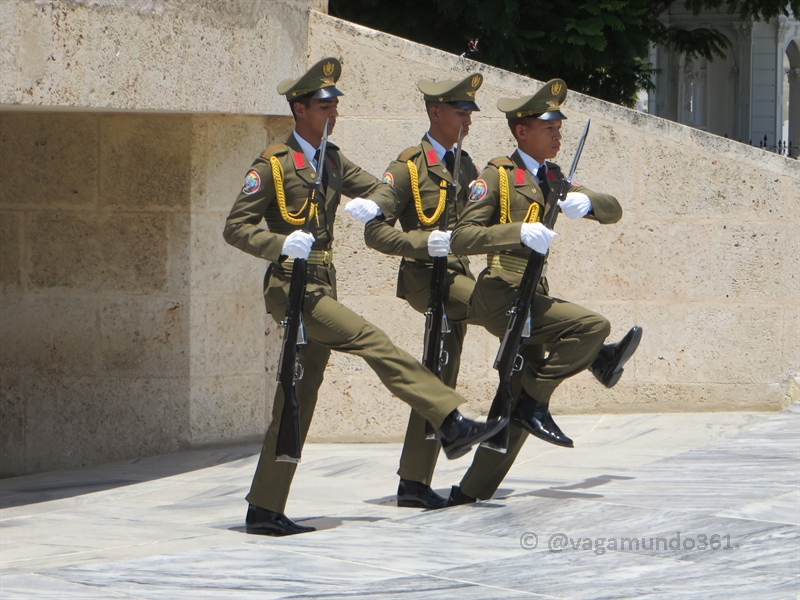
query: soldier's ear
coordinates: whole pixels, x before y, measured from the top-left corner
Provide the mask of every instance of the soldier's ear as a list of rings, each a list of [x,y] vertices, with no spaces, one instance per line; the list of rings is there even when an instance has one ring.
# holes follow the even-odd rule
[[[298,101],[292,103],[291,108],[296,119],[299,117],[304,117],[306,113],[307,108],[303,102]]]

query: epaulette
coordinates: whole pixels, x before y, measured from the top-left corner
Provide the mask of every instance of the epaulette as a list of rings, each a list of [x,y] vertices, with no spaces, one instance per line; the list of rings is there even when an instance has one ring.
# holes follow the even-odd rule
[[[418,154],[422,152],[421,146],[417,146],[413,147],[409,147],[398,155],[397,161],[405,162]]]
[[[515,168],[515,165],[511,159],[505,156],[497,157],[489,161],[488,165],[489,164],[499,168],[499,167],[503,167],[512,169]]]
[[[275,156],[288,153],[290,149],[286,144],[280,144],[267,148],[261,155],[262,158],[270,158],[271,156]]]

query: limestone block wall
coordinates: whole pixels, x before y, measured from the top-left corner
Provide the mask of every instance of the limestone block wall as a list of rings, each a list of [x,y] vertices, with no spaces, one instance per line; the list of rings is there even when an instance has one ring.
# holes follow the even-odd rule
[[[274,390],[274,352],[278,335],[264,310],[260,289],[265,263],[227,247],[220,233],[247,166],[264,147],[291,131],[291,119],[278,117],[18,112],[0,112],[0,221],[2,225],[0,255],[0,371],[2,400],[1,475],[11,475],[155,454],[200,444],[261,436],[266,426],[268,404]]]
[[[757,149],[578,94],[568,96],[561,165],[569,165],[578,138],[588,118],[593,122],[577,177],[586,186],[615,193],[626,211],[622,222],[609,226],[559,219],[548,273],[553,293],[603,313],[612,321],[612,339],[618,339],[633,323],[645,327],[642,345],[618,386],[607,391],[585,372],[571,379],[558,389],[552,405],[557,413],[735,410],[776,410],[786,406],[797,393],[800,370],[800,163]],[[499,97],[534,93],[541,83],[313,12],[310,23],[310,62],[331,54],[343,61],[341,112],[334,139],[352,159],[377,176],[402,149],[416,144],[427,129],[424,107],[415,86],[416,80],[457,78],[478,70],[486,78],[476,100],[483,110],[475,115],[465,146],[478,165],[515,148],[503,116],[494,106]],[[364,246],[361,227],[340,210],[336,246],[341,300],[383,327],[400,346],[420,356],[423,319],[394,296],[397,259],[380,255]],[[362,362],[335,353],[312,426],[311,439],[400,439],[405,422],[406,406],[392,399]],[[497,382],[491,367],[498,343],[479,328],[470,326],[459,387],[470,398],[471,410],[485,411]],[[475,273],[483,268],[485,258],[474,257]]]
[[[77,107],[93,110],[151,110],[259,114],[286,114],[285,101],[274,93],[274,83],[302,70],[306,63],[307,17],[309,9],[326,10],[328,0],[131,0],[0,0],[0,105]]]
[[[324,0],[227,1],[0,0],[0,299],[0,476],[131,458],[201,444],[262,436],[275,383],[264,365],[273,365],[277,333],[264,313],[260,290],[265,264],[230,250],[221,238],[223,223],[249,162],[275,139],[283,139],[291,128],[286,102],[274,93],[275,82],[303,70],[306,61],[308,10],[327,8]]]

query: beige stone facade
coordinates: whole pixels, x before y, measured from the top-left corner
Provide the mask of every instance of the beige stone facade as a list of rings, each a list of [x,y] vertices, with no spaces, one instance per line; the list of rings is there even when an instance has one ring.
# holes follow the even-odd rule
[[[284,139],[293,125],[284,101],[274,92],[276,82],[328,54],[343,62],[341,116],[333,139],[353,160],[377,175],[402,148],[416,144],[425,130],[425,115],[414,84],[419,78],[446,78],[480,69],[486,79],[477,99],[482,108],[465,146],[479,165],[513,147],[496,99],[535,91],[537,82],[328,17],[322,1],[218,2],[104,2],[0,0],[0,232],[0,409],[0,475],[12,475],[152,454],[193,446],[261,436],[268,422],[280,332],[264,311],[260,293],[265,264],[225,244],[220,233],[249,163],[267,144]],[[560,220],[549,271],[553,293],[604,313],[612,322],[614,339],[636,322],[646,329],[640,349],[616,388],[607,391],[584,373],[565,383],[553,399],[554,413],[780,409],[797,396],[800,367],[800,163],[650,116],[575,94],[568,99],[562,164],[568,164],[578,134],[589,116],[593,125],[577,178],[586,185],[616,194],[627,214],[613,227]],[[400,440],[408,408],[388,394],[362,360],[336,354],[328,368],[310,438],[346,441]],[[361,226],[340,210],[336,246],[341,300],[384,328],[398,344],[418,356],[423,319],[393,295],[397,261],[365,248]],[[460,383],[474,413],[486,410],[496,382],[491,366],[498,343],[482,330],[470,328]]]

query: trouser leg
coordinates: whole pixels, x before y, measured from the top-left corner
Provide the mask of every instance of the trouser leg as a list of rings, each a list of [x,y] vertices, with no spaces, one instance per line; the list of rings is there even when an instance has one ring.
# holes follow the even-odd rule
[[[302,435],[303,441],[308,430],[330,351],[335,350],[362,357],[391,392],[409,405],[438,429],[445,417],[466,400],[444,384],[409,354],[395,346],[384,332],[328,295],[320,293],[310,293],[305,296],[303,313],[308,344],[299,352],[306,375],[297,383],[296,393],[300,407]],[[248,499],[251,503],[276,512],[283,512],[296,465],[275,462],[275,452],[283,402],[282,390],[278,387],[273,408],[273,419],[266,435],[259,462]],[[278,323],[283,319],[285,305],[276,304],[272,295],[271,314]]]
[[[524,360],[522,376],[522,385],[526,392],[539,401],[547,403],[556,387],[565,379],[583,370],[594,360],[610,330],[610,324],[604,317],[580,306],[569,302],[537,293],[531,311],[531,337],[524,338],[520,352]],[[474,292],[471,305],[470,322],[479,324],[498,337],[502,337],[505,333],[508,322],[507,312],[517,296],[517,288],[496,277],[487,277],[485,273],[480,276]],[[541,346],[545,346],[549,353],[545,360],[539,355]]]
[[[406,403],[428,420],[438,429],[445,417],[466,400],[444,384],[408,353],[395,346],[383,331],[331,297],[322,295],[306,297],[306,304],[310,306],[310,317],[306,319],[306,333],[310,340],[334,350],[362,357],[390,392]]]
[[[545,344],[549,355],[543,360],[537,359],[534,352],[530,360],[526,360],[522,375],[522,385],[528,394],[540,402],[547,404],[553,392],[561,382],[587,368],[597,355],[604,341],[610,333],[610,323],[601,315],[575,304],[560,299],[537,295],[532,307],[532,335],[524,341],[526,347],[525,354],[530,354],[528,347]]]
[[[610,329],[608,321],[601,316],[577,305],[537,293],[531,312],[531,336],[524,339],[520,352],[524,361],[523,373],[514,378],[516,397],[521,386],[527,393],[538,401],[548,403],[553,392],[562,381],[586,368],[595,357]],[[462,480],[461,489],[467,495],[481,499],[491,498],[512,465],[528,434],[512,422],[509,426],[509,445],[506,454],[481,447],[477,450],[472,464]],[[482,274],[474,292],[469,321],[482,325],[491,333],[499,337],[504,336],[508,321],[507,311],[518,294],[516,288],[497,278],[488,278]],[[544,348],[550,352],[545,359]]]
[[[468,326],[462,322],[467,316],[469,299],[474,285],[474,280],[459,274],[453,274],[448,289],[446,311],[450,322],[451,332],[444,336],[444,349],[448,357],[448,361],[441,370],[442,381],[449,387],[456,388],[464,339]],[[426,439],[426,421],[412,409],[405,436],[398,473],[401,478],[431,485],[441,445],[437,439]],[[410,305],[419,312],[424,312],[427,308],[429,289],[426,288],[415,294],[407,294],[406,298]]]
[[[473,461],[460,483],[461,491],[468,496],[482,500],[490,499],[504,479],[514,462],[528,436],[527,432],[510,422],[509,426],[509,441],[507,451],[503,453],[480,446],[473,457]]]
[[[297,465],[293,463],[276,461],[276,445],[284,403],[283,387],[278,383],[273,403],[272,418],[263,443],[260,457],[247,499],[249,503],[276,512],[283,513]],[[302,445],[305,441],[312,419],[318,395],[318,390],[322,383],[325,369],[331,350],[314,342],[310,342],[300,350],[300,361],[304,369],[304,377],[296,383],[296,393],[300,407],[299,420]]]

